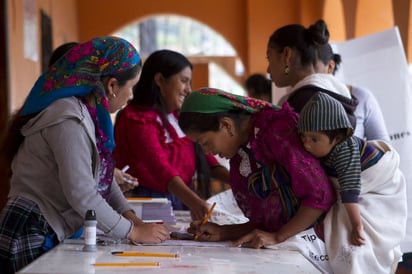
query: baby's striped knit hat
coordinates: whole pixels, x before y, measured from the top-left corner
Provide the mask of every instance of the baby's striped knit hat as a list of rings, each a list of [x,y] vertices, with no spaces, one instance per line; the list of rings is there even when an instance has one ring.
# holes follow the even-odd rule
[[[314,131],[325,131],[339,129],[348,129],[348,135],[351,135],[353,132],[353,128],[345,111],[345,110],[340,102],[327,94],[322,92],[318,92],[317,94],[313,95],[303,108],[300,113],[298,124],[298,129],[299,133],[303,132]]]

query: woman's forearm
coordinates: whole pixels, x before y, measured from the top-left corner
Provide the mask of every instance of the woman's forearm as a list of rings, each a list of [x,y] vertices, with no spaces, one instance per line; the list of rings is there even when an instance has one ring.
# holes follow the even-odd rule
[[[278,242],[282,242],[291,237],[306,229],[316,222],[316,221],[324,212],[324,210],[303,206],[301,206],[298,210],[294,217],[289,220],[282,228],[278,230],[277,234]]]
[[[187,186],[179,176],[174,176],[169,182],[167,187],[168,191],[180,199],[184,204],[190,208],[194,207],[196,204],[204,202],[198,195]]]
[[[246,234],[250,232],[254,229],[254,226],[249,222],[241,224],[239,224],[221,225],[222,230],[221,235],[223,240],[232,240],[230,241],[236,240]]]

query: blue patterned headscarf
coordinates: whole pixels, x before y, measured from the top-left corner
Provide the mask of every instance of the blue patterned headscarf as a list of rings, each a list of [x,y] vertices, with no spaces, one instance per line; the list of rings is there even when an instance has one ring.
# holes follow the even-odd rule
[[[108,138],[103,146],[112,151],[114,147],[113,127],[108,107],[108,100],[101,79],[105,76],[112,76],[132,68],[141,62],[140,56],[134,47],[127,41],[121,38],[108,36],[96,38],[74,47],[67,53],[52,65],[38,79],[29,94],[22,108],[22,115],[27,115],[39,112],[47,107],[56,100],[67,97],[76,96],[82,97],[92,92],[96,99],[96,108],[99,125]]]
[[[80,98],[87,108],[94,123],[95,127],[96,144],[100,159],[99,182],[97,186],[97,191],[101,194],[103,198],[108,199],[110,192],[110,187],[113,181],[113,175],[114,165],[111,153],[114,148],[114,141],[113,126],[109,110],[109,104],[102,78],[106,76],[113,77],[138,65],[140,65],[141,61],[140,56],[136,50],[130,43],[123,39],[115,37],[99,37],[74,47],[52,65],[48,69],[43,75],[41,75],[30,92],[23,106],[21,115],[35,114],[46,108],[55,101],[62,98],[75,96]],[[90,106],[85,97],[87,94],[94,94],[96,108]]]

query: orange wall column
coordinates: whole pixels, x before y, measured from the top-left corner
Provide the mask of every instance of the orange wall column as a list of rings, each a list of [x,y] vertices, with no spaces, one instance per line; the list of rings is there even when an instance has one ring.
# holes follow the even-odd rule
[[[196,63],[198,64],[193,64],[193,68],[192,85],[193,90],[195,90],[204,87],[208,87],[209,85],[209,67],[208,63]]]
[[[411,0],[392,0],[395,25],[398,26],[399,30],[403,43],[405,52],[409,63],[412,59],[412,29],[410,26],[411,18]]]

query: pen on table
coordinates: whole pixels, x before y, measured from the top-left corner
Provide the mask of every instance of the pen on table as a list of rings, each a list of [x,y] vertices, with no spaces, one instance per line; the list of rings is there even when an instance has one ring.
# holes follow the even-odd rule
[[[121,263],[107,262],[103,262],[101,263],[94,263],[93,265],[97,267],[123,267],[132,266],[137,267],[135,266],[142,267],[149,267],[160,266],[160,262],[127,262]]]
[[[215,201],[211,207],[208,212],[203,219],[201,223],[202,226],[203,224],[204,226],[205,222],[206,224],[211,215],[215,206],[216,206],[216,202]],[[194,238],[194,240],[197,240],[199,236],[199,234],[196,234]]]
[[[114,251],[110,253],[116,256],[126,256],[145,257],[161,257],[176,258],[180,257],[180,255],[176,253],[154,253],[136,252],[118,251]]]

